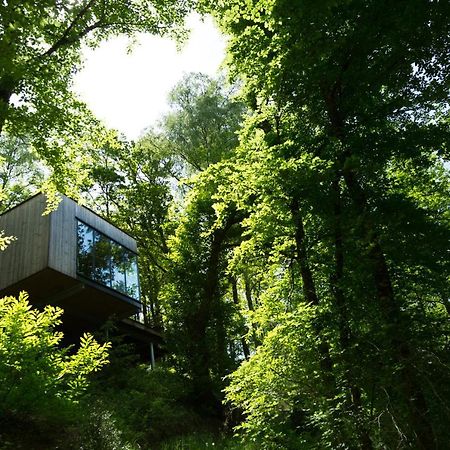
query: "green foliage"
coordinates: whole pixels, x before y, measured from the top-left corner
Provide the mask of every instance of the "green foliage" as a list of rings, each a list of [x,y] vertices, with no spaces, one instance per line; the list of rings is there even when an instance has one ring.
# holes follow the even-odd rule
[[[0,133],[6,131],[12,138],[22,139],[25,135],[40,157],[53,170],[45,187],[49,194],[54,194],[56,190],[76,197],[80,187],[85,181],[86,152],[90,149],[110,145],[114,140],[87,108],[72,92],[73,75],[82,67],[82,46],[94,48],[102,41],[121,34],[127,35],[132,39],[137,33],[144,32],[159,35],[170,35],[180,39],[184,36],[183,21],[190,7],[190,1],[156,0],[134,0],[126,3],[119,1],[102,2],[87,0],[63,3],[47,1],[40,2],[8,2],[0,6]]]
[[[322,397],[320,378],[320,356],[317,351],[317,341],[311,324],[315,315],[314,307],[299,305],[294,312],[280,313],[271,319],[277,324],[268,334],[263,343],[249,361],[244,362],[230,377],[231,384],[226,388],[228,402],[241,407],[246,420],[236,429],[246,431],[242,442],[255,441],[263,448],[308,448],[312,436],[327,432],[326,416],[328,412],[325,404],[320,404]]]
[[[173,163],[170,152],[166,148],[166,140],[158,134],[150,132],[136,144],[120,142],[115,146],[107,146],[92,155],[92,161],[88,168],[90,175],[84,196],[89,206],[131,234],[137,241],[139,248],[139,255],[141,298],[145,310],[150,310],[151,314],[144,317],[156,328],[162,328],[162,319],[159,305],[157,300],[165,269],[166,239],[170,228],[169,205],[172,199],[170,191]]]
[[[42,124],[32,141],[57,171],[60,183],[79,167],[90,170],[86,188],[94,186],[93,200],[104,214],[139,239],[144,306],[151,310],[146,322],[167,331],[168,359],[177,370],[130,368],[114,371],[99,381],[86,404],[95,418],[82,434],[88,448],[144,447],[168,439],[168,448],[207,448],[212,440],[195,434],[201,414],[223,419],[225,410],[220,405],[225,389],[229,418],[241,436],[244,448],[378,449],[393,448],[445,448],[449,438],[449,261],[448,146],[449,138],[448,91],[449,7],[446,2],[351,0],[343,2],[331,1],[243,0],[217,1],[201,0],[198,6],[214,13],[222,28],[229,34],[228,49],[231,74],[240,85],[250,110],[241,124],[245,107],[218,81],[195,73],[185,78],[171,93],[172,112],[135,145],[105,134],[67,92],[72,69],[79,64],[78,48],[90,23],[97,18],[106,28],[94,26],[90,46],[119,31],[159,30],[157,23],[177,27],[187,5],[183,2],[157,3],[136,28],[127,21],[147,2],[134,2],[127,12],[115,1],[102,17],[95,2],[73,4],[58,18],[69,39],[53,47],[47,37],[61,36],[50,26],[42,39],[25,45],[27,51],[44,51],[42,60],[33,61],[29,77],[9,71],[22,85],[22,106],[8,106],[13,89],[6,90],[3,115],[12,134],[35,127],[34,113],[42,115]],[[86,355],[82,352],[67,366],[67,400],[84,387]],[[76,134],[92,126],[105,145],[93,146]],[[46,80],[36,76],[50,56],[58,60],[47,69],[52,78],[47,91],[41,89]],[[71,138],[65,154],[77,162],[70,170],[64,165],[58,148]],[[1,37],[14,36],[15,18]],[[2,58],[12,67],[16,56],[7,52]],[[174,184],[187,175],[191,176],[180,190]],[[4,73],[0,72],[0,95],[6,87]],[[54,9],[44,5],[43,15]],[[25,36],[24,24],[18,36]]]
[[[218,162],[231,156],[237,144],[237,132],[244,110],[244,106],[242,102],[233,97],[233,87],[226,88],[226,83],[223,76],[216,79],[212,79],[200,73],[192,73],[185,76],[170,93],[169,100],[172,112],[165,116],[161,124],[165,136],[174,156],[185,168],[182,172],[190,174],[203,170],[209,165]]]
[[[0,251],[1,251],[5,250],[8,245],[15,240],[15,237],[13,236],[5,236],[3,231],[0,231]]]
[[[107,6],[101,2],[89,1],[76,2],[63,6],[57,3],[47,1],[36,4],[32,2],[22,2],[20,7],[11,2],[1,6],[2,27],[0,37],[1,59],[0,64],[1,96],[1,127],[6,119],[11,129],[17,131],[26,126],[26,131],[31,134],[31,127],[36,127],[38,118],[41,127],[32,131],[47,131],[63,126],[72,126],[76,128],[83,123],[75,121],[82,105],[73,99],[70,90],[72,76],[81,63],[80,49],[83,44],[94,48],[103,40],[115,35],[124,34],[131,36],[139,32],[148,32],[152,34],[179,34],[182,21],[190,2],[136,0],[127,4],[117,1],[109,2]],[[10,101],[12,94],[19,96],[21,103]]]
[[[233,76],[243,82],[244,94],[254,111],[241,133],[240,149],[215,197],[214,210],[221,212],[232,204],[243,214],[243,241],[232,255],[231,269],[236,276],[251,276],[259,308],[249,316],[264,344],[238,372],[244,378],[230,378],[229,399],[247,415],[242,430],[270,445],[280,445],[275,439],[288,439],[283,445],[290,445],[290,438],[308,441],[314,448],[429,448],[445,445],[445,420],[437,415],[447,401],[448,330],[448,171],[443,163],[448,156],[448,4],[430,2],[331,2],[243,1],[201,3],[214,13],[223,28],[229,35],[229,59]],[[272,357],[281,346],[283,333],[300,346],[302,335],[282,326],[290,321],[280,313],[296,311],[300,301],[318,307],[315,315],[292,316],[300,325],[306,317],[316,344],[305,348],[319,360],[319,367],[300,363],[319,387],[300,425],[289,421],[294,406],[286,398],[290,385],[275,391],[288,405],[281,415],[273,405],[257,399],[278,383],[265,383],[279,367]],[[302,379],[289,364],[291,354],[280,357],[295,379]],[[263,420],[266,406],[280,421]],[[292,387],[303,403],[303,384]],[[305,425],[317,427],[314,434]]]
[[[224,87],[225,81],[221,78],[215,80],[200,74],[189,74],[173,90],[170,97],[172,112],[163,118],[158,130],[151,130],[137,143],[129,144],[122,142],[95,152],[97,156],[90,168],[93,195],[89,202],[110,219],[137,238],[140,251],[141,290],[146,323],[160,329],[165,325],[170,348],[177,354],[173,360],[179,370],[192,375],[198,388],[208,399],[203,406],[207,408],[220,409],[222,378],[236,363],[227,353],[227,345],[235,339],[228,339],[227,334],[236,334],[242,327],[240,315],[230,295],[223,302],[221,296],[229,290],[229,280],[218,285],[219,273],[224,276],[225,258],[217,258],[226,239],[221,230],[214,235],[208,231],[216,219],[212,198],[218,184],[213,178],[218,172],[189,180],[177,187],[176,182],[186,176],[201,172],[218,161],[231,158],[237,143],[237,132],[244,110],[243,104],[232,97],[232,89]],[[184,326],[196,313],[201,314],[195,325]],[[239,232],[233,228],[231,235]],[[208,373],[209,366],[212,370],[211,377]]]
[[[91,392],[88,407],[100,412],[110,414],[113,422],[122,435],[122,439],[140,448],[149,448],[173,436],[188,434],[205,425],[205,420],[200,417],[189,402],[190,383],[172,370],[162,367],[152,370],[144,366],[122,368],[114,367],[104,376],[98,379]]]
[[[77,421],[68,432],[72,433],[72,442],[66,444],[68,449],[105,450],[135,450],[139,448],[127,441],[123,431],[119,426],[118,421],[112,412],[99,402],[83,402],[80,406],[84,411],[84,415],[79,414]]]
[[[200,416],[191,400],[193,382],[158,360],[156,368],[151,369],[148,364],[143,364],[134,353],[132,345],[124,343],[121,336],[113,336],[109,365],[97,375],[80,404],[83,410],[88,412],[89,418],[83,421],[78,430],[79,439],[94,450],[101,448],[109,449],[116,448],[158,448],[167,440],[201,431],[209,432],[218,428],[220,424],[208,417]]]
[[[140,250],[141,289],[145,308],[151,311],[148,318],[150,324],[160,329],[163,325],[163,314],[160,298],[162,289],[169,279],[168,274],[170,261],[168,240],[178,226],[179,217],[176,209],[182,208],[182,198],[190,188],[190,180],[178,187],[176,183],[187,175],[206,169],[210,164],[231,156],[237,143],[236,133],[244,110],[243,104],[232,97],[232,89],[224,87],[224,79],[212,79],[204,75],[194,73],[186,76],[173,90],[170,97],[172,112],[163,118],[158,130],[151,130],[135,144],[120,143],[119,147],[107,147],[95,152],[95,163],[90,166],[91,180],[94,184],[94,198],[88,202],[103,214],[129,232],[137,239]]]
[[[174,361],[178,369],[190,375],[196,385],[199,405],[212,410],[217,409],[223,383],[222,379],[238,363],[228,349],[239,339],[234,333],[239,327],[240,315],[229,294],[230,284],[226,271],[228,251],[240,238],[239,220],[232,206],[221,211],[220,220],[213,206],[217,189],[224,177],[218,166],[213,165],[192,180],[192,188],[187,197],[184,210],[178,215],[178,227],[169,241],[169,270],[163,292],[163,303],[166,316],[166,328],[169,348],[175,353]]]
[[[11,137],[5,134],[0,137],[0,211],[4,211],[25,200],[38,190],[44,179],[42,165],[39,165],[38,158],[27,140]]]
[[[257,450],[260,446],[249,444],[241,444],[232,437],[208,433],[202,433],[199,432],[189,435],[172,439],[164,442],[160,450],[212,450],[210,449],[219,450]]]
[[[81,338],[78,350],[70,355],[67,349],[60,348],[62,333],[54,330],[60,322],[61,309],[48,306],[41,312],[31,307],[25,293],[21,293],[18,299],[11,297],[4,297],[0,302],[0,415],[18,412],[22,415],[38,413],[55,417],[62,409],[53,409],[59,405],[77,402],[88,386],[88,378],[90,374],[99,370],[108,362],[107,355],[109,344],[100,345],[88,333]]]

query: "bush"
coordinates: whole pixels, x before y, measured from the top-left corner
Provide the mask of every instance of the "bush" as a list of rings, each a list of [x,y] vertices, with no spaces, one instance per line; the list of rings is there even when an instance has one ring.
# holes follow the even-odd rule
[[[78,413],[77,404],[87,388],[89,375],[101,369],[107,362],[109,343],[99,345],[89,333],[81,337],[79,349],[74,353],[69,355],[69,349],[60,346],[63,335],[55,329],[61,322],[62,309],[47,305],[42,312],[31,307],[26,293],[20,293],[19,298],[7,297],[0,299],[0,425],[0,429],[8,432],[10,439],[27,439],[23,436],[14,436],[14,428],[11,424],[27,424],[27,428],[33,429],[37,433],[42,429],[46,435],[48,430],[55,429],[55,424],[67,427]]]
[[[141,448],[155,448],[164,440],[173,437],[191,433],[195,430],[211,426],[216,428],[216,424],[205,423],[205,419],[199,416],[189,401],[191,387],[189,381],[172,370],[161,366],[152,370],[144,365],[129,367],[122,367],[118,364],[115,371],[112,366],[108,370],[108,374],[99,378],[90,396],[91,408],[95,408],[110,412],[113,418],[126,440]]]

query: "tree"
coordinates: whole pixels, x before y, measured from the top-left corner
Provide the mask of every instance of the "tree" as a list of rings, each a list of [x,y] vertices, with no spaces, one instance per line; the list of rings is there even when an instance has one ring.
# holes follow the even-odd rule
[[[244,104],[232,95],[236,86],[226,87],[224,76],[213,79],[201,73],[192,73],[185,76],[172,90],[169,96],[169,103],[173,111],[164,117],[161,124],[163,132],[166,137],[174,155],[185,168],[182,172],[189,174],[203,170],[210,165],[218,162],[231,156],[237,144],[237,133],[244,110]]]
[[[26,136],[41,157],[54,171],[46,185],[48,193],[54,196],[56,190],[74,195],[85,180],[83,170],[87,147],[100,148],[112,140],[102,125],[74,95],[71,90],[73,76],[82,66],[82,46],[95,48],[101,41],[122,33],[131,37],[141,32],[181,37],[183,20],[190,6],[189,0],[169,1],[132,0],[127,2],[103,0],[85,0],[78,2],[57,2],[46,0],[38,3],[31,1],[7,1],[0,6],[0,132],[7,131],[11,137],[22,139]]]
[[[403,166],[415,171],[423,189],[431,195],[434,182],[441,192],[447,181],[430,181],[434,174],[442,173],[442,158],[448,157],[448,5],[438,2],[334,2],[240,1],[207,3],[230,36],[229,51],[233,74],[244,81],[245,94],[255,113],[242,149],[240,167],[254,165],[229,183],[241,198],[240,204],[251,213],[248,233],[266,253],[281,241],[269,239],[273,228],[264,227],[264,217],[280,210],[290,221],[295,273],[305,301],[318,305],[323,317],[315,327],[324,364],[320,370],[330,372],[328,380],[338,388],[337,396],[325,394],[328,416],[333,421],[323,429],[341,429],[338,416],[331,414],[341,394],[346,400],[339,403],[347,425],[362,421],[355,434],[359,448],[404,444],[426,449],[442,445],[445,428],[438,412],[449,392],[429,382],[436,371],[447,380],[448,376],[433,355],[445,358],[446,346],[438,335],[448,335],[440,293],[449,289],[441,274],[448,273],[448,259],[442,250],[449,235],[444,195],[438,194],[440,205],[420,202],[411,185],[405,190]],[[352,445],[348,436],[321,434],[329,446]],[[255,173],[262,173],[274,167],[279,177],[255,186]],[[374,409],[383,417],[381,430],[372,426]],[[358,349],[370,352],[371,359],[362,364]],[[278,278],[287,270],[280,264]],[[287,243],[281,255],[291,253]],[[315,171],[316,162],[324,168]],[[250,407],[243,399],[240,406]]]
[[[42,184],[44,177],[42,164],[39,164],[37,155],[30,146],[28,141],[4,135],[0,137],[0,211],[4,211],[21,202],[28,198],[33,192],[37,191]]]
[[[184,210],[178,216],[179,225],[169,242],[169,260],[167,277],[163,292],[164,306],[168,344],[174,355],[175,364],[182,373],[186,372],[192,378],[196,404],[214,414],[222,414],[221,399],[222,379],[235,367],[236,362],[228,350],[233,341],[240,339],[231,332],[236,330],[233,300],[225,295],[230,286],[226,274],[227,258],[230,248],[239,241],[240,231],[238,217],[232,207],[223,212],[220,223],[216,223],[217,218],[212,199],[221,180],[221,171],[216,169],[221,165],[213,165],[197,178],[193,188],[188,196]]]
[[[1,50],[0,77],[0,132],[6,123],[11,131],[26,130],[29,134],[42,133],[58,126],[73,124],[68,118],[75,117],[73,113],[79,110],[80,104],[74,100],[70,91],[72,76],[81,64],[81,49],[83,45],[95,47],[103,40],[115,35],[124,34],[131,36],[140,32],[146,32],[154,34],[179,34],[181,24],[189,6],[189,1],[159,1],[135,0],[125,3],[117,1],[87,0],[68,4],[59,2],[45,1],[38,4],[29,1],[21,2],[5,2],[1,7],[0,46]],[[18,102],[13,96],[18,97]]]
[[[189,74],[171,91],[172,112],[163,118],[158,130],[151,130],[137,143],[123,144],[121,148],[102,150],[101,166],[95,165],[90,172],[97,187],[92,191],[98,205],[106,205],[101,212],[134,235],[138,241],[143,305],[149,309],[147,323],[158,328],[164,327],[168,337],[168,346],[173,355],[172,359],[178,368],[192,377],[196,397],[205,408],[220,414],[222,379],[243,355],[238,345],[248,345],[242,336],[246,331],[238,310],[239,296],[238,282],[228,279],[224,270],[230,245],[235,245],[239,233],[235,223],[236,219],[230,216],[227,223],[209,235],[209,229],[217,218],[212,206],[217,177],[221,177],[221,171],[216,169],[209,173],[208,168],[232,157],[237,143],[237,132],[244,110],[243,104],[232,96],[232,89],[226,89],[222,78],[215,80],[200,74]],[[175,184],[188,175],[192,175],[181,188]],[[236,347],[235,354],[227,354],[230,346]]]
[[[183,209],[182,192],[191,182],[177,184],[186,176],[205,169],[211,164],[231,156],[237,143],[236,133],[244,110],[243,103],[232,97],[233,91],[224,87],[225,82],[222,78],[212,79],[202,74],[195,73],[187,75],[170,93],[172,111],[162,119],[158,130],[150,130],[137,143],[116,142],[115,146],[106,146],[100,150],[94,150],[95,157],[90,168],[90,179],[93,185],[87,187],[87,193],[91,192],[94,199],[91,205],[133,235],[138,240],[142,295],[145,309],[149,309],[148,320],[154,326],[162,329],[163,317],[159,296],[168,276],[169,247],[168,240],[178,226],[175,210]]]

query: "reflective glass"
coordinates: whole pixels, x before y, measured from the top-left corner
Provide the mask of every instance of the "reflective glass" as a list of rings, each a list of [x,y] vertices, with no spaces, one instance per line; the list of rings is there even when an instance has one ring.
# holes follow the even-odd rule
[[[95,251],[94,264],[94,280],[111,288],[111,241],[105,236],[95,231],[94,234],[94,245]]]
[[[93,231],[91,228],[80,222],[78,222],[77,227],[77,242],[78,246],[77,269],[78,272],[88,277],[89,278],[93,278],[94,251],[94,242]]]
[[[126,273],[126,294],[131,297],[137,299],[139,298],[139,290],[138,273],[137,260],[136,255],[130,252],[126,251],[124,254]]]
[[[120,292],[139,301],[139,288],[137,258],[135,254],[106,236],[81,222],[77,222],[77,272],[83,276]]]
[[[125,273],[124,256],[125,248],[115,242],[111,242],[111,255],[112,283],[112,287],[122,293],[127,294],[125,280]]]

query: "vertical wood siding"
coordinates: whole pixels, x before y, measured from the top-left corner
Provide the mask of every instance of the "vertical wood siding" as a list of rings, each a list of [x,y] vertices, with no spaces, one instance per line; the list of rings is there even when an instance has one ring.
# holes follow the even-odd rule
[[[38,195],[25,202],[0,216],[0,230],[4,230],[6,235],[13,235],[18,239],[10,244],[5,251],[0,251],[0,290],[46,268],[48,264],[49,232],[50,219],[49,215],[42,216],[46,205],[45,197],[42,195]]]
[[[50,236],[49,257],[49,267],[60,272],[70,276],[76,278],[77,237],[76,230],[75,207],[76,203],[64,196],[56,211],[51,212]]]

